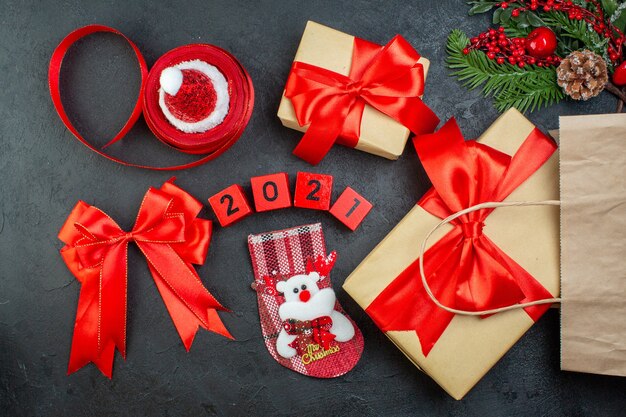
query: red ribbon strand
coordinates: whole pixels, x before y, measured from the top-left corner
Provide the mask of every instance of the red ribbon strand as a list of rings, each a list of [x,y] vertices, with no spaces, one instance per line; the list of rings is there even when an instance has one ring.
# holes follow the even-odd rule
[[[235,57],[226,51],[213,45],[199,44],[181,46],[163,55],[149,73],[145,61],[136,45],[122,33],[110,27],[99,25],[90,25],[76,30],[65,37],[57,47],[51,58],[48,76],[50,92],[53,104],[63,123],[77,139],[91,150],[108,159],[123,165],[147,169],[164,171],[185,169],[197,166],[216,158],[228,149],[239,139],[251,117],[254,103],[254,89],[249,75]],[[124,38],[132,48],[137,58],[141,75],[141,82],[137,101],[131,114],[121,130],[106,144],[104,148],[122,139],[130,130],[143,112],[147,124],[156,137],[165,144],[181,152],[192,154],[203,154],[201,158],[189,163],[172,166],[159,167],[132,163],[112,156],[99,149],[77,131],[66,113],[61,98],[59,81],[63,60],[70,47],[81,38],[99,32],[113,33]],[[217,67],[227,79],[230,97],[230,108],[225,120],[214,128],[202,133],[186,133],[179,131],[168,123],[158,106],[159,77],[162,70],[177,63],[194,59],[200,59]]]
[[[417,134],[432,133],[439,122],[439,118],[420,100],[424,87],[424,70],[422,64],[418,62],[420,56],[405,39],[398,35],[383,47],[355,37],[350,73],[348,77],[320,67],[301,62],[294,62],[286,85],[285,96],[291,100],[298,122],[301,126],[310,125],[300,142],[294,150],[294,154],[312,164],[318,164],[336,142],[354,148],[359,141],[361,120],[365,104],[369,105],[399,122]]]
[[[434,187],[417,203],[426,211],[442,219],[470,206],[489,201],[502,201],[547,161],[556,149],[556,144],[539,130],[534,129],[515,154],[511,156],[475,141],[465,141],[453,118],[436,133],[415,137],[414,143],[421,161]],[[424,272],[433,293],[441,303],[453,308],[473,311],[491,309],[553,297],[545,288],[482,232],[484,224],[493,209],[484,209],[461,216],[452,223],[454,228],[424,254]],[[455,315],[436,306],[428,296],[420,279],[419,260],[415,260],[379,294],[366,310],[382,331],[416,331],[423,353],[426,357]],[[526,313],[535,321],[548,309],[549,304],[525,308]]]
[[[59,233],[59,238],[66,244],[61,250],[62,258],[81,285],[68,370],[71,374],[92,361],[107,376],[111,379],[115,347],[125,358],[126,352],[127,250],[129,242],[135,242],[147,260],[150,272],[185,347],[189,350],[199,326],[207,330],[232,338],[217,314],[217,310],[227,311],[205,288],[192,264],[201,265],[206,257],[212,230],[211,221],[196,217],[203,206],[190,195],[169,181],[159,189],[150,189],[144,197],[134,226],[130,232],[125,232],[107,215],[97,208],[81,201],[77,203]]]

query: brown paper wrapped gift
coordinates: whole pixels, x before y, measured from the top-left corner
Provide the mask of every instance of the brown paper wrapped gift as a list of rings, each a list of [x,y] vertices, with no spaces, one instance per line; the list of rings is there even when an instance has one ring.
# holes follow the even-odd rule
[[[294,60],[324,68],[343,75],[349,75],[352,63],[352,57],[355,37],[311,21],[308,21]],[[355,148],[373,154],[394,160],[402,154],[410,133],[409,129],[390,117],[366,104],[363,113],[361,121],[360,135]],[[283,94],[278,112],[278,116],[284,126],[303,132],[308,129],[308,125],[300,126],[290,100]],[[421,57],[418,62],[423,65],[424,81],[429,67],[429,61],[425,58]]]
[[[387,331],[386,334],[413,363],[432,378],[454,398],[461,399],[535,322],[525,310],[518,309],[481,318],[474,316],[454,315],[425,357],[416,330]],[[559,207],[545,206],[530,207],[497,208],[486,217],[481,233],[547,290],[541,298],[557,297],[559,292]],[[387,293],[400,275],[418,259],[421,244],[428,232],[442,220],[417,204],[364,260],[346,280],[343,288],[372,316],[371,309],[383,293]],[[526,139],[538,130],[516,110],[512,109],[504,113],[477,141],[510,156],[516,154]],[[529,201],[558,200],[558,156],[553,147],[546,160],[502,201]],[[427,250],[437,244],[457,226],[446,225],[434,233],[428,243]],[[390,300],[389,314],[401,316],[404,312]],[[418,313],[432,301],[428,299],[414,307]],[[448,159],[444,157],[439,163],[443,167]],[[437,284],[430,281],[429,286],[435,288]],[[424,267],[428,276],[428,266]]]

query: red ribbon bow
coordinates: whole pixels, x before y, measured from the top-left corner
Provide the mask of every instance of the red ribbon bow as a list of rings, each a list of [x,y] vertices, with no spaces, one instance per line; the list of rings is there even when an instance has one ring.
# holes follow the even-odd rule
[[[300,354],[306,350],[306,345],[312,341],[321,346],[327,351],[330,347],[330,343],[337,337],[329,331],[333,324],[331,316],[323,316],[312,320],[301,321],[292,319],[285,322],[285,328],[287,333],[291,335],[297,335],[297,338],[288,345],[294,348]]]
[[[159,189],[150,189],[146,194],[142,203],[132,232],[125,232],[107,215],[97,208],[79,200],[59,233],[59,237],[66,245],[61,250],[61,254],[69,269],[81,284],[68,371],[72,373],[90,362],[94,363],[102,373],[111,378],[115,347],[125,358],[126,334],[127,249],[129,242],[134,241],[146,258],[152,276],[186,349],[189,350],[199,326],[232,339],[215,310],[226,310],[205,288],[192,264],[201,265],[207,254],[212,228],[212,221],[196,218],[202,207],[201,203],[171,182],[167,182]]]
[[[453,118],[436,133],[415,138],[414,143],[420,158],[434,186],[418,203],[423,209],[442,219],[465,208],[487,201],[502,201],[547,161],[556,149],[556,144],[537,129],[533,130],[513,157],[475,141],[465,141]],[[552,297],[550,293],[525,270],[482,233],[483,224],[493,209],[484,209],[461,216],[451,224],[455,227],[427,251],[424,256],[425,275],[434,294],[445,306],[466,310],[485,310]],[[424,356],[428,354],[455,315],[436,306],[426,293],[420,277],[419,260],[416,260],[382,291],[366,310],[382,331],[413,330],[418,334]],[[528,315],[535,321],[548,309],[549,304],[524,308]]]
[[[355,148],[359,140],[361,120],[365,104],[369,105],[399,122],[415,133],[432,133],[440,120],[420,99],[424,88],[424,70],[422,64],[418,62],[420,56],[405,39],[398,35],[383,47],[355,37],[350,74],[346,76],[326,69],[302,62],[294,62],[286,85],[285,96],[291,100],[298,122],[302,126],[311,124],[293,153],[311,164],[318,164],[328,152],[335,142]]]

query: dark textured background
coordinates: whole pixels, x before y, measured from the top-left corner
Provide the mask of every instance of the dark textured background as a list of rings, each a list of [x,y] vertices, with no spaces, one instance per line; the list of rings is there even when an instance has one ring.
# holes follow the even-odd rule
[[[0,376],[0,416],[125,416],[278,415],[363,416],[392,415],[601,416],[624,415],[626,379],[559,371],[559,316],[555,309],[542,318],[462,402],[454,401],[426,376],[413,367],[340,287],[345,278],[430,186],[411,148],[396,163],[345,148],[337,148],[315,169],[290,154],[300,134],[282,127],[276,116],[281,91],[306,21],[311,19],[382,44],[399,32],[432,62],[425,99],[443,120],[456,115],[467,136],[477,136],[498,116],[489,101],[460,87],[444,67],[446,34],[455,27],[474,35],[488,25],[488,16],[470,18],[462,1],[253,1],[67,1],[0,1]],[[56,233],[76,200],[82,199],[101,208],[129,229],[145,190],[170,178],[170,174],[121,167],[90,152],[66,131],[52,107],[46,81],[48,60],[56,44],[73,29],[94,22],[118,28],[137,43],[149,65],[168,50],[187,43],[210,42],[232,51],[250,71],[258,95],[252,120],[240,141],[222,157],[202,167],[177,173],[178,183],[201,200],[235,182],[248,186],[251,176],[286,170],[293,180],[298,169],[335,174],[335,198],[346,185],[354,186],[376,205],[359,230],[353,234],[326,213],[296,209],[257,214],[228,229],[217,228],[206,264],[198,270],[207,287],[234,313],[221,315],[237,340],[232,342],[203,330],[198,333],[190,353],[185,352],[138,250],[130,248],[128,295],[128,360],[116,355],[113,380],[103,377],[92,364],[70,376],[65,376],[79,286],[61,261]],[[360,326],[367,341],[362,359],[349,374],[332,380],[318,380],[299,375],[278,365],[265,350],[259,327],[255,293],[248,288],[253,276],[245,241],[248,234],[322,221],[329,248],[338,249],[340,257],[332,278],[342,304]],[[134,102],[139,79],[132,52],[119,37],[99,34],[81,42],[68,56],[62,79],[64,102],[80,130],[102,144],[122,125]],[[113,151],[136,161],[173,162],[186,160],[186,156],[173,153],[153,138],[142,121]],[[556,128],[559,114],[600,113],[614,111],[615,101],[608,94],[587,104],[565,104],[529,115],[542,129]]]

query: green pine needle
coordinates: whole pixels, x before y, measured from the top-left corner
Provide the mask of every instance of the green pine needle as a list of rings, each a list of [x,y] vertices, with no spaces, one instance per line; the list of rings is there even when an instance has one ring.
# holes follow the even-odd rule
[[[487,97],[493,97],[497,109],[501,112],[510,108],[514,107],[523,112],[527,110],[533,111],[561,101],[565,96],[563,90],[556,84],[556,74],[555,69],[531,65],[521,68],[508,63],[498,64],[494,61],[489,59],[483,51],[471,50],[468,55],[463,54],[463,49],[469,45],[469,39],[461,30],[453,30],[448,38],[447,45],[448,58],[447,65],[462,84],[470,89],[474,89],[482,86],[482,93]]]

